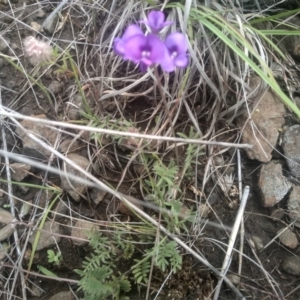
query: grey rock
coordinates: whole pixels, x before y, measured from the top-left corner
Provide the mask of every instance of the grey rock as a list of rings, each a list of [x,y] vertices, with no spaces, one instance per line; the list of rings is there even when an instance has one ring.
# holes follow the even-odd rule
[[[9,250],[9,245],[6,243],[0,243],[0,261],[1,261],[7,257],[7,253]]]
[[[82,173],[73,167],[68,164],[64,163],[65,167],[64,170],[66,170],[61,177],[62,179],[61,185],[63,189],[65,189],[70,196],[76,201],[79,202],[82,194],[83,196],[86,192],[86,185],[76,180],[70,179],[64,175],[69,173],[79,177],[79,178],[83,178],[86,179],[86,177],[82,175]],[[85,170],[89,172],[91,168],[90,166],[90,162],[84,157],[74,153],[71,153],[67,155],[68,160],[69,159],[79,166]]]
[[[10,42],[11,41],[7,38],[4,39],[0,34],[0,52],[4,53],[8,50]]]
[[[32,166],[21,163],[14,163],[10,165],[11,171],[11,178],[16,181],[20,182],[21,181],[28,175],[31,168],[31,167]]]
[[[84,220],[78,220],[74,226],[72,228],[71,237],[73,237],[72,241],[73,243],[74,244],[80,246],[84,245],[88,243],[88,239],[90,231],[93,230],[99,230],[98,226]]]
[[[107,195],[106,191],[94,188],[91,192],[90,194],[90,198],[91,198],[95,205],[97,205],[101,202],[102,202],[105,197],[106,193]]]
[[[58,133],[57,131],[44,125],[37,122],[32,121],[28,120],[23,120],[20,124],[32,134],[33,134],[38,138],[43,141],[47,144],[53,146],[56,140]],[[17,127],[16,132],[19,136],[22,141],[24,154],[27,154],[32,157],[41,158],[47,158],[51,156],[51,152],[45,149],[44,147],[37,143],[31,138],[27,136],[21,128]],[[33,117],[48,120],[48,118],[44,115],[30,115]]]
[[[51,212],[52,217],[60,218],[64,216],[69,211],[69,207],[67,203],[64,201],[60,200],[55,208],[52,213]]]
[[[300,257],[296,256],[289,256],[284,258],[282,264],[282,269],[287,273],[296,276],[300,276]]]
[[[259,179],[259,187],[261,191],[262,197],[263,206],[267,207],[271,207],[273,206],[283,199],[290,189],[291,185],[282,174],[282,166],[271,161],[271,162],[262,165],[260,172]]]
[[[262,162],[266,162],[270,161],[272,157],[271,153],[276,145],[279,135],[279,129],[281,129],[284,124],[285,107],[282,103],[271,91],[267,91],[262,97],[256,96],[250,109],[251,113],[251,121],[247,112],[246,112],[237,118],[237,124],[242,132],[242,141],[245,143],[252,144],[254,148],[245,150],[249,158],[258,160]],[[261,80],[258,76],[251,79],[250,87],[254,89],[260,84]]]
[[[73,140],[75,139],[66,138],[68,139],[63,140],[59,145],[57,150],[62,153],[67,153],[72,152],[76,150],[80,147],[80,144],[78,140]]]
[[[50,298],[48,299],[51,300],[75,300],[75,297],[72,292],[68,291],[64,291],[60,292],[54,295]]]
[[[5,64],[5,60],[2,58],[0,58],[0,68],[2,68]]]
[[[292,174],[297,177],[300,177],[300,125],[294,125],[289,128],[283,135],[282,147],[283,147],[284,154],[286,157],[287,163]]]
[[[48,90],[55,95],[56,94],[57,94],[61,92],[63,88],[63,84],[61,82],[54,80],[53,80],[48,87]]]
[[[293,231],[288,228],[283,228],[276,233],[279,234],[280,234],[279,237],[280,242],[285,246],[289,248],[294,249],[298,246],[298,240],[296,235]]]
[[[42,288],[41,289],[37,283],[34,284],[33,283],[30,289],[32,294],[32,295],[36,297],[40,297],[42,296],[44,292]]]
[[[59,224],[52,221],[46,221],[42,229],[38,242],[36,249],[38,251],[48,247],[54,245],[60,241],[62,237],[58,235],[60,234],[60,229]],[[32,244],[34,243],[37,233],[37,229],[29,238],[29,242]]]
[[[80,94],[76,94],[70,102],[69,101],[66,110],[67,108],[67,114],[70,120],[78,120],[82,117],[81,116],[80,112],[83,111],[83,100],[81,95]]]
[[[259,236],[255,236],[255,235],[251,237],[252,242],[253,242],[256,249],[258,251],[262,250],[264,248],[264,244],[262,239]]]
[[[74,300],[76,299],[74,295],[70,291],[66,291],[64,292],[60,292],[54,295],[50,298],[48,299],[51,300]]]
[[[0,241],[6,240],[8,238],[12,235],[15,229],[15,225],[13,224],[9,224],[5,226],[0,229]]]
[[[300,228],[300,187],[298,186],[293,186],[293,189],[289,196],[288,202],[287,205],[288,209],[288,213],[290,217],[294,221],[294,225]]]
[[[42,8],[39,8],[37,12],[36,13],[36,18],[44,18],[46,13],[45,12]]]

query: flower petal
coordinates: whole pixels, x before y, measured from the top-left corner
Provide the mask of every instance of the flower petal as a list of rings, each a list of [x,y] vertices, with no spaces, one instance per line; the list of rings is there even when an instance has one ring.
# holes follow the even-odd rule
[[[182,68],[183,68],[187,66],[189,61],[187,55],[185,54],[180,54],[182,55],[178,55],[175,59],[174,61],[176,66]]]
[[[139,26],[135,25],[132,25],[128,26],[124,33],[122,37],[122,40],[125,42],[132,37],[136,35],[144,35],[142,30]]]
[[[149,34],[146,38],[147,38],[147,46],[149,47],[150,55],[150,60],[154,63],[160,63],[163,58],[164,58],[165,52],[166,49],[164,44],[157,36],[153,34]]]
[[[175,70],[175,64],[173,58],[171,57],[167,48],[165,48],[164,58],[162,59],[160,63],[163,70],[167,72],[171,72]]]
[[[185,36],[181,33],[176,32],[171,34],[166,38],[165,43],[166,47],[168,48],[170,52],[176,51],[179,54],[185,53],[186,52],[188,48],[187,43]]]
[[[163,12],[159,11],[151,11],[148,15],[148,24],[151,28],[156,29],[160,29],[163,23],[164,23],[165,17]]]
[[[136,63],[139,63],[142,57],[142,53],[143,49],[147,47],[147,38],[143,35],[135,35],[125,42],[125,53],[124,58],[127,59],[131,60]]]
[[[114,44],[113,48],[115,53],[121,56],[124,56],[125,52],[125,44],[123,40],[119,38],[115,38],[114,43]]]

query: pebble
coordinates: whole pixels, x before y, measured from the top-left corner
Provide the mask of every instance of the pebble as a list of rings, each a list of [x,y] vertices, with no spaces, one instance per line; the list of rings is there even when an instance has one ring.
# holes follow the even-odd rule
[[[11,171],[11,178],[16,181],[20,182],[29,175],[29,171],[31,170],[31,166],[23,163],[13,163],[10,165]]]
[[[60,228],[58,223],[51,221],[46,221],[42,229],[38,242],[36,249],[38,251],[56,244],[57,243],[61,240],[61,236],[55,234],[60,234]],[[32,244],[34,243],[37,233],[37,229],[29,238],[29,242]],[[55,235],[51,234],[54,233]]]
[[[291,183],[287,181],[287,180],[282,174],[282,168],[281,164],[277,164],[272,161],[262,165],[260,172],[258,185],[261,191],[262,197],[262,205],[265,207],[272,207],[284,198],[284,197],[289,191],[291,187]]]
[[[291,229],[287,228],[283,228],[276,233],[279,234],[280,234],[279,239],[282,244],[287,247],[291,249],[295,249],[298,245],[298,240],[296,235]]]
[[[48,299],[51,300],[74,300],[76,299],[72,292],[68,291],[64,291],[57,293]]]
[[[73,238],[72,240],[73,244],[78,246],[82,246],[88,243],[88,241],[89,235],[91,230],[99,230],[98,226],[84,220],[78,220],[74,226],[72,228],[71,237]]]
[[[10,42],[11,41],[7,38],[4,39],[1,35],[0,38],[0,52],[4,53],[8,50]]]
[[[86,184],[78,181],[78,180],[69,179],[64,174],[69,173],[78,177],[86,179],[86,177],[82,175],[83,174],[72,166],[69,165],[64,162],[64,170],[66,170],[66,173],[62,172],[61,180],[61,186],[75,201],[79,202],[81,199],[81,195],[87,194],[86,193]],[[66,157],[72,161],[81,168],[90,172],[91,167],[88,159],[84,157],[74,153],[69,153]]]
[[[253,95],[253,103],[250,109],[252,112],[251,117],[251,121],[249,121],[249,115],[247,111],[237,118],[237,124],[242,132],[242,139],[243,143],[247,143],[253,145],[253,148],[245,150],[250,159],[255,159],[261,162],[269,162],[272,158],[272,152],[277,143],[279,135],[279,131],[285,123],[285,108],[282,102],[269,90],[259,97],[257,95]],[[262,80],[256,76],[250,79],[250,86],[253,90],[258,87]]]
[[[55,95],[56,94],[60,93],[63,89],[63,83],[62,83],[58,81],[54,80],[49,84],[48,89],[49,91]]]
[[[285,131],[283,135],[282,146],[287,163],[290,170],[292,174],[296,177],[300,177],[300,137],[299,139],[300,133],[300,125],[295,125],[290,127],[287,131]]]
[[[289,196],[288,203],[287,201],[288,213],[289,215],[292,220],[295,221],[294,224],[296,227],[300,228],[300,187],[298,186],[293,186],[293,189]]]
[[[24,120],[20,122],[22,126],[36,136],[36,137],[53,146],[58,136],[59,132],[54,129],[47,127],[44,125],[34,121],[28,120]],[[24,155],[28,154],[31,158],[33,157],[38,159],[40,158],[44,159],[51,156],[51,152],[47,150],[41,145],[34,141],[31,137],[27,136],[21,128],[17,126],[16,131],[22,141],[23,147],[23,153]],[[33,117],[45,120],[50,120],[44,115],[30,115]]]
[[[288,256],[284,258],[282,264],[282,269],[287,273],[296,276],[300,276],[300,257],[298,256]]]
[[[91,198],[95,205],[97,205],[101,202],[102,202],[105,197],[107,193],[106,191],[99,189],[94,188],[91,192],[90,194],[90,198]]]

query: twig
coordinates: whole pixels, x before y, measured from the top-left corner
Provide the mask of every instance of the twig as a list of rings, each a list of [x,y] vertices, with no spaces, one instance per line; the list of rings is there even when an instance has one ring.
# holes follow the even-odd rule
[[[218,282],[213,299],[218,300],[221,287],[223,281],[227,271],[230,265],[233,248],[236,240],[237,235],[240,225],[242,219],[249,194],[249,186],[245,186],[239,209],[237,214],[234,226],[230,237],[228,246],[227,250],[222,267],[221,271],[221,275]]]
[[[142,134],[129,132],[124,132],[113,130],[91,127],[78,125],[62,122],[48,120],[31,117],[16,113],[12,113],[5,111],[3,107],[0,107],[0,115],[18,119],[22,119],[44,124],[52,126],[58,126],[75,129],[106,134],[123,136],[127,136],[131,137],[148,139],[175,142],[196,144],[205,145],[213,145],[221,147],[248,148],[247,149],[254,147],[249,144],[240,144],[220,142],[209,141],[205,141],[198,139],[188,139],[172,137],[160,136],[146,134]]]
[[[11,183],[11,179],[10,164],[9,159],[7,155],[4,156],[6,168],[6,174],[8,183],[7,184],[8,194],[8,198],[9,200],[11,213],[15,220],[16,220],[15,213],[15,207],[14,202],[13,191]],[[15,274],[12,285],[12,289],[13,291],[17,281],[18,275],[20,273],[21,282],[23,299],[26,300],[27,298],[26,291],[26,287],[24,275],[23,273],[18,270],[20,269],[16,267]],[[21,253],[18,235],[17,229],[16,231],[15,229],[13,234],[17,252],[18,256],[19,257],[20,257]],[[2,126],[2,137],[3,149],[6,153],[7,151],[7,143],[5,130],[5,126]],[[2,105],[2,98],[1,87],[0,90],[0,105]],[[18,262],[18,266],[20,267],[22,263],[21,259]],[[9,297],[10,300],[13,295],[13,293],[12,292]],[[7,283],[9,282],[8,280]]]
[[[239,254],[239,258],[238,275],[241,276],[242,268],[243,256],[244,238],[245,232],[244,223],[244,219],[241,220],[240,231],[240,245],[239,249],[240,253]],[[240,203],[242,200],[242,187],[241,162],[241,158],[240,151],[241,150],[237,149],[237,162],[238,180],[239,197]]]

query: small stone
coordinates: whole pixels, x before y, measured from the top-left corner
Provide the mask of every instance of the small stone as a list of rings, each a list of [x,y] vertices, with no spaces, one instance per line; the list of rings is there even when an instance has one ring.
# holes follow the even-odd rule
[[[59,224],[51,221],[46,221],[44,225],[40,234],[40,235],[36,249],[38,251],[40,250],[56,244],[57,243],[61,240]],[[34,243],[37,233],[38,228],[29,238],[29,242],[32,244]]]
[[[237,286],[240,282],[240,276],[233,274],[229,274],[227,277],[233,284]]]
[[[88,239],[90,231],[93,230],[99,230],[98,226],[89,222],[82,220],[78,220],[72,229],[71,235],[73,244],[80,246],[84,245],[88,243]]]
[[[81,95],[80,94],[76,94],[70,102],[68,102],[67,107],[67,114],[70,120],[79,120],[81,117],[81,113],[79,112],[83,111],[83,100]]]
[[[36,13],[36,17],[39,18],[44,18],[46,13],[45,12],[42,8],[39,8],[37,12]]]
[[[255,235],[251,237],[251,239],[254,245],[256,250],[259,251],[263,249],[264,248],[264,244],[262,240],[259,236],[255,236]]]
[[[32,283],[31,289],[30,289],[33,296],[37,297],[41,297],[42,296],[44,292],[42,288],[39,287],[37,283],[33,284]]]
[[[294,225],[300,228],[300,187],[298,186],[293,186],[293,189],[289,196],[288,202],[287,205],[288,209],[288,213],[290,217],[294,221]]]
[[[7,38],[4,39],[0,34],[0,52],[4,53],[8,50],[10,42],[11,41]]]
[[[39,23],[35,22],[31,22],[31,24],[30,24],[33,30],[38,32],[42,32],[43,30],[43,28]]]
[[[51,300],[75,300],[75,297],[72,292],[68,291],[64,291],[60,292],[54,295],[50,298],[48,299]]]
[[[59,145],[57,150],[62,153],[67,153],[72,152],[76,150],[80,147],[80,144],[78,140],[75,140],[67,138],[68,139],[63,140]]]
[[[253,145],[253,148],[245,150],[249,158],[258,160],[262,162],[266,162],[270,161],[272,157],[271,153],[276,145],[279,135],[279,129],[281,129],[284,124],[285,109],[283,103],[268,89],[261,97],[257,97],[257,92],[254,96],[253,94],[254,100],[250,109],[251,113],[251,118],[249,121],[249,115],[247,111],[237,118],[237,124],[242,132],[242,139],[243,143],[247,143]],[[261,80],[258,76],[251,78],[250,86],[253,90],[261,84]]]
[[[119,212],[122,214],[129,216],[136,217],[136,214],[133,209],[132,209],[128,206],[122,201],[120,201],[119,206]],[[134,204],[140,209],[143,210],[143,208],[138,200],[138,199],[135,198],[131,196],[123,194],[121,194],[125,199]]]
[[[9,245],[6,243],[0,243],[0,261],[1,261],[7,257],[7,250],[9,249]]]
[[[198,210],[199,212],[200,217],[203,218],[207,218],[208,214],[209,214],[210,210],[209,206],[205,203],[200,203],[199,206]]]
[[[61,92],[63,88],[63,84],[61,82],[54,80],[53,80],[48,87],[48,90],[55,95],[56,94],[57,94]]]
[[[282,264],[282,269],[287,273],[296,276],[300,276],[300,257],[296,256],[288,256],[284,258]]]
[[[5,60],[2,58],[0,58],[0,68],[2,68],[5,64]]]
[[[285,246],[289,248],[294,249],[298,246],[298,242],[296,234],[291,230],[288,228],[283,228],[276,233],[279,234],[280,234],[279,239],[281,243]]]
[[[34,121],[28,120],[23,120],[21,123],[22,127],[23,127],[32,134],[43,141],[49,145],[53,146],[57,139],[59,132],[40,123]],[[51,152],[47,150],[41,145],[36,142],[30,137],[19,127],[17,127],[16,132],[19,136],[22,141],[23,145],[23,154],[31,157],[44,159],[51,156]],[[49,120],[45,115],[30,115],[38,119]]]
[[[300,138],[299,140],[300,132],[300,125],[294,125],[289,128],[283,135],[282,146],[287,162],[289,168],[292,174],[297,177],[300,177]]]
[[[62,172],[62,174],[61,179],[62,177],[61,185],[74,200],[78,202],[81,200],[81,195],[84,195],[86,192],[86,184],[73,179],[67,178],[65,174],[69,173],[78,177],[86,179],[86,176],[83,176],[83,174],[75,168],[64,162],[65,168],[66,172]],[[74,153],[69,153],[66,157],[83,169],[88,171],[89,172],[91,168],[89,160],[84,157]]]
[[[29,175],[29,170],[30,172],[31,166],[29,165],[27,165],[23,163],[14,163],[10,165],[11,169],[11,178],[16,181],[21,182],[25,177]]]
[[[90,198],[91,198],[95,205],[97,205],[101,202],[102,202],[105,197],[107,193],[106,191],[99,189],[94,188],[91,192],[90,194]]]
[[[259,177],[259,187],[261,191],[262,195],[262,205],[265,207],[271,207],[273,206],[283,199],[285,195],[290,191],[291,185],[282,174],[282,166],[271,161],[271,162],[262,165]]]
[[[64,201],[60,200],[55,208],[54,208],[52,213],[51,214],[52,217],[60,218],[64,217],[64,214],[65,216],[69,209],[69,208],[68,204]]]

